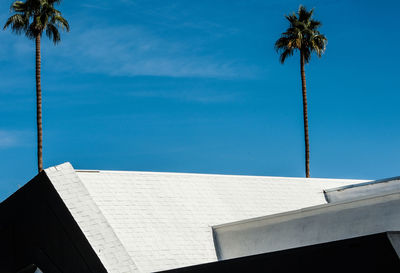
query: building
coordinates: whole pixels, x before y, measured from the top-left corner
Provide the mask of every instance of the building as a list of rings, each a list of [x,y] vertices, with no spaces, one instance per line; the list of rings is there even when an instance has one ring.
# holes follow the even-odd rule
[[[243,272],[244,267],[250,272],[265,272],[264,268],[274,268],[274,272],[289,272],[278,270],[283,264],[310,269],[310,265],[319,265],[312,257],[317,257],[320,262],[338,257],[345,261],[346,254],[364,259],[373,250],[374,259],[368,259],[369,263],[364,263],[364,271],[382,265],[399,266],[397,254],[400,244],[396,231],[400,231],[400,182],[397,178],[379,181],[244,176],[171,173],[76,170],[68,162],[64,164],[46,169],[0,204],[1,272],[36,272],[66,272]],[[351,250],[357,250],[358,256],[353,252],[345,253]],[[355,245],[359,248],[348,248]]]

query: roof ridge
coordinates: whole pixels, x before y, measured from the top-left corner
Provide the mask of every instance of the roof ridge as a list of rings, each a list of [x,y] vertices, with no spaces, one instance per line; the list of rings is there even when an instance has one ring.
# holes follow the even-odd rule
[[[95,201],[87,188],[76,173],[75,169],[73,167],[69,162],[65,162],[65,163],[45,169],[46,174],[67,207],[71,213],[89,242],[89,243],[100,259],[103,264],[109,272],[114,271],[109,267],[114,265],[109,263],[109,259],[101,259],[104,258],[109,258],[109,256],[104,256],[101,250],[107,250],[107,245],[102,249],[95,249],[95,237],[99,234],[91,234],[88,227],[85,228],[85,222],[91,222],[87,225],[93,225],[93,221],[89,221],[85,218],[90,214],[84,215],[82,213],[85,209],[85,205],[87,209],[92,210],[88,201],[98,210],[97,217],[96,213],[91,215],[97,218],[101,217],[104,219],[98,219],[100,223],[107,225],[106,230],[114,235],[114,240],[117,240],[120,248],[124,251],[125,255],[132,264],[131,265],[127,264],[129,271],[136,272],[141,272],[133,259],[129,254],[123,243],[115,232],[108,220],[104,215],[104,213]],[[67,184],[65,183],[66,179],[72,181],[84,189],[84,202],[81,203],[79,207],[75,207],[76,203],[68,202],[71,200],[67,195],[73,195],[73,198],[77,198],[79,194],[82,195],[82,192],[71,192],[71,189],[76,187],[68,187],[71,183]],[[64,177],[63,183],[56,183],[60,177]],[[66,194],[63,187],[67,187],[68,193]],[[120,259],[116,260],[120,266]],[[105,229],[96,229],[100,231]],[[106,237],[108,234],[102,234]],[[107,261],[107,265],[103,263]],[[113,245],[114,248],[117,245]]]
[[[362,181],[364,182],[372,180],[362,179],[340,178],[329,178],[315,177],[311,178],[301,177],[295,177],[273,176],[254,175],[240,174],[224,174],[202,173],[196,173],[174,172],[170,172],[148,171],[139,171],[117,170],[94,170],[83,169],[79,170],[75,170],[76,172],[81,173],[121,173],[138,174],[161,175],[174,175],[181,176],[185,175],[194,176],[214,176],[229,177],[264,178],[272,179],[277,180],[281,179],[297,181],[313,181],[322,180],[339,182],[344,181],[342,182],[353,181]]]

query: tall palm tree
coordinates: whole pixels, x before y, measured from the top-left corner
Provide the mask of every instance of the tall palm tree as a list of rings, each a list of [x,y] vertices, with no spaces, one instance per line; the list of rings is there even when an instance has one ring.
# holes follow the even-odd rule
[[[310,164],[308,123],[307,100],[305,69],[305,64],[309,63],[313,51],[319,57],[321,57],[326,48],[327,38],[317,30],[321,26],[321,22],[313,19],[314,8],[309,11],[303,6],[301,4],[296,15],[295,13],[285,16],[290,24],[288,28],[275,43],[275,48],[280,55],[280,62],[283,64],[288,56],[292,56],[296,50],[300,53],[300,62],[302,86],[303,106],[304,129],[305,145],[305,163],[306,177],[310,177]]]
[[[25,0],[25,2],[19,1],[15,1],[11,6],[11,10],[14,14],[10,17],[9,17],[4,26],[4,30],[10,27],[13,32],[17,34],[25,34],[30,40],[35,40],[36,50],[36,83],[37,121],[37,144],[38,172],[42,171],[43,167],[43,161],[42,152],[43,148],[42,117],[42,102],[41,79],[41,39],[43,32],[56,44],[60,41],[60,36],[59,27],[63,30],[69,31],[69,25],[66,19],[62,17],[61,12],[55,9],[54,5],[59,4],[62,0]]]

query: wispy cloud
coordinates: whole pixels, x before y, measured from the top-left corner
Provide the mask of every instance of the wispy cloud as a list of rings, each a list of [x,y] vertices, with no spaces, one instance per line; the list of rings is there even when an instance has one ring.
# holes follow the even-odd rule
[[[143,98],[152,98],[169,99],[208,104],[219,103],[231,102],[237,100],[240,94],[233,92],[208,92],[203,90],[201,91],[189,90],[191,91],[172,91],[134,91],[127,94],[134,97]]]
[[[254,68],[242,64],[237,60],[223,60],[215,55],[202,53],[201,45],[192,44],[188,42],[173,41],[151,33],[142,28],[133,26],[118,26],[116,27],[109,27],[86,29],[74,29],[70,36],[65,36],[60,48],[48,47],[46,51],[54,55],[52,59],[57,60],[55,64],[58,68],[72,69],[90,73],[103,73],[108,75],[127,76],[149,75],[154,76],[189,77],[251,77],[254,73]]]
[[[3,148],[8,148],[16,146],[19,144],[19,137],[20,133],[18,132],[12,131],[0,130],[0,149]]]
[[[70,19],[71,27],[71,33],[62,33],[62,41],[56,48],[48,41],[43,41],[43,67],[49,69],[120,76],[154,76],[183,77],[246,78],[253,77],[261,73],[257,67],[234,57],[225,55],[224,49],[213,46],[217,41],[227,35],[231,35],[237,31],[229,26],[205,18],[193,16],[187,7],[173,3],[162,5],[155,5],[151,2],[141,1],[120,0],[117,6],[121,11],[121,16],[134,16],[142,19],[141,23],[131,23],[123,25],[107,22],[108,18],[101,15],[104,10],[117,8],[108,1],[91,1],[80,5],[85,10],[93,10],[90,15],[78,9]],[[32,58],[34,47],[33,42],[27,41],[25,37],[17,37],[7,31],[4,42],[0,44],[0,61],[11,61],[25,69],[32,69],[33,62],[27,62],[26,58]],[[125,14],[123,8],[127,6],[135,5],[134,14]],[[4,20],[9,14],[0,14],[0,19]],[[78,14],[85,15],[83,19]]]
[[[85,4],[81,4],[81,8],[82,7],[90,9],[106,10],[110,10],[108,8],[101,6],[97,5]]]

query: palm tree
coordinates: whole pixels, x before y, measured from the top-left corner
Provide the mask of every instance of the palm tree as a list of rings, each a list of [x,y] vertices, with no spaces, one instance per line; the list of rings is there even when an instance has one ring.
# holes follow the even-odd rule
[[[322,24],[318,21],[313,19],[314,8],[309,11],[303,6],[301,4],[296,15],[295,13],[285,16],[290,24],[289,28],[281,36],[275,43],[275,48],[280,55],[280,62],[283,64],[288,56],[292,56],[295,51],[299,51],[300,55],[301,78],[302,84],[303,108],[304,127],[305,147],[305,163],[306,177],[310,177],[310,169],[309,142],[308,123],[307,100],[305,69],[305,65],[310,61],[312,52],[315,52],[319,58],[321,57],[326,48],[327,38],[317,30]]]
[[[37,146],[38,168],[39,173],[43,169],[42,144],[42,102],[41,79],[41,39],[43,32],[56,44],[60,41],[60,37],[59,28],[69,31],[69,25],[66,19],[62,17],[61,12],[55,9],[54,5],[59,4],[62,0],[26,0],[25,2],[19,1],[15,1],[11,6],[11,10],[14,14],[10,17],[9,17],[4,26],[4,30],[10,27],[13,32],[17,34],[25,34],[30,40],[35,40],[36,50],[36,83],[37,121]]]

